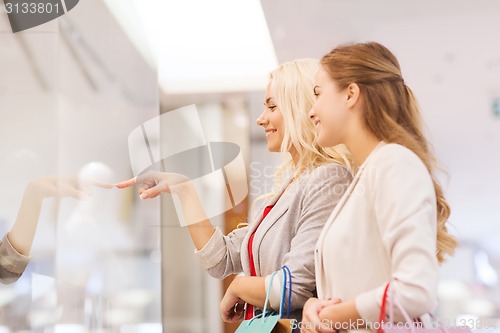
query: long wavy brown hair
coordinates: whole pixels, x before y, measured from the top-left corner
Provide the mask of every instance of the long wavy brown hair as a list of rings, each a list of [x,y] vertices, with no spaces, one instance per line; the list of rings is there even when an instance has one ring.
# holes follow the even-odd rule
[[[403,80],[399,63],[394,55],[384,45],[374,42],[338,46],[322,58],[321,64],[340,89],[345,89],[352,83],[356,83],[360,89],[364,104],[364,122],[366,126],[377,138],[386,142],[399,144],[406,147],[412,151],[420,158],[427,168],[432,178],[436,196],[438,224],[437,237],[437,258],[441,264],[444,260],[445,255],[452,255],[458,244],[457,240],[449,234],[446,226],[450,213],[450,207],[434,174],[436,167],[436,160],[422,131],[422,123],[418,105],[412,91]]]

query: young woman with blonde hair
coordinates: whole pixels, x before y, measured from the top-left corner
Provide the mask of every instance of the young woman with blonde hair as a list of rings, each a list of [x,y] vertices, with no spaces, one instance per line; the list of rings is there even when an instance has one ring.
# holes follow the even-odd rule
[[[302,59],[284,64],[271,73],[264,100],[265,109],[256,122],[266,131],[267,147],[270,152],[279,152],[289,155],[277,173],[276,184],[272,192],[259,198],[252,208],[253,213],[247,226],[234,230],[226,236],[207,219],[195,224],[189,224],[188,228],[203,267],[214,277],[222,279],[230,275],[243,272],[245,276],[234,279],[221,302],[220,309],[224,322],[243,320],[243,304],[248,303],[245,319],[253,318],[255,308],[263,308],[267,287],[271,274],[286,265],[290,268],[293,281],[291,303],[284,305],[292,311],[292,317],[300,319],[303,303],[315,294],[314,260],[314,246],[325,221],[348,186],[352,178],[349,168],[349,155],[343,146],[337,146],[332,149],[323,149],[316,144],[314,129],[307,115],[314,101],[312,92],[314,76],[318,68],[318,60]],[[200,208],[198,196],[186,177],[178,174],[155,173],[117,184],[121,188],[141,183],[140,192],[142,198],[152,198],[163,192],[177,192],[185,211]],[[273,309],[279,309],[282,281],[277,275],[272,285],[270,304]]]
[[[349,324],[356,323],[358,328],[374,328],[369,325],[378,322],[382,297],[389,280],[396,298],[411,317],[415,318],[433,310],[436,305],[438,277],[438,264],[454,252],[457,242],[447,231],[446,223],[450,213],[450,208],[434,175],[435,161],[422,130],[420,115],[413,93],[403,79],[398,61],[388,49],[378,43],[370,42],[337,47],[322,58],[314,89],[316,100],[310,114],[317,132],[317,142],[324,147],[345,144],[360,167],[351,185],[327,221],[316,246],[316,275],[319,299],[312,298],[305,305],[302,332],[329,332],[338,327],[353,328]],[[322,322],[329,324],[322,327],[312,324]]]

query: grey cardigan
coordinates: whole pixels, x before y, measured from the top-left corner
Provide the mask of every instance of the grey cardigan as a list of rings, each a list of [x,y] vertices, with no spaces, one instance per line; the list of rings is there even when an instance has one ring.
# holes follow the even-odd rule
[[[13,248],[8,239],[6,234],[0,244],[0,280],[2,283],[9,284],[15,282],[22,274],[26,268],[28,264],[31,257],[25,256],[19,253]]]
[[[280,190],[273,196],[256,204],[253,216],[247,227],[236,229],[225,237],[218,227],[207,244],[200,250],[196,252],[205,268],[211,276],[220,279],[232,274],[244,272],[245,275],[250,276],[248,245],[250,236],[259,224],[265,207],[274,203],[275,205],[262,222],[255,233],[252,249],[257,276],[266,277],[266,289],[268,285],[271,274],[286,264],[290,269],[292,276],[292,287],[291,310],[300,310],[308,298],[312,297],[316,287],[315,282],[314,249],[320,233],[326,221],[352,180],[352,175],[346,168],[334,162],[317,168],[308,173],[304,172],[290,188],[280,197],[290,182],[284,183]],[[277,310],[280,304],[282,280],[280,273],[273,280],[270,301],[271,308]],[[301,312],[297,311],[293,317],[300,318]]]

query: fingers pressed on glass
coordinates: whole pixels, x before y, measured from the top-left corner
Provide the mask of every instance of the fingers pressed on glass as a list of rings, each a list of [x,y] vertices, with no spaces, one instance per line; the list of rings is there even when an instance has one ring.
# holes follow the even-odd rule
[[[118,188],[124,188],[132,186],[136,184],[137,179],[138,178],[134,177],[130,179],[116,184],[114,185]]]

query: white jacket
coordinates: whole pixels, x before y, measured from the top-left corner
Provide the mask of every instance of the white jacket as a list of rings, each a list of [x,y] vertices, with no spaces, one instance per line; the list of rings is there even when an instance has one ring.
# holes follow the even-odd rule
[[[436,209],[436,198],[432,180],[424,164],[412,151],[400,145],[381,142],[365,161],[349,188],[332,213],[318,240],[315,253],[318,294],[320,299],[339,298],[343,301],[355,300],[355,305],[362,318],[373,324],[378,321],[384,287],[391,278],[398,278],[391,285],[397,298],[410,317],[415,318],[433,310],[436,305],[438,277],[438,263],[436,255],[437,216]],[[396,318],[401,319],[397,310],[394,309]]]

